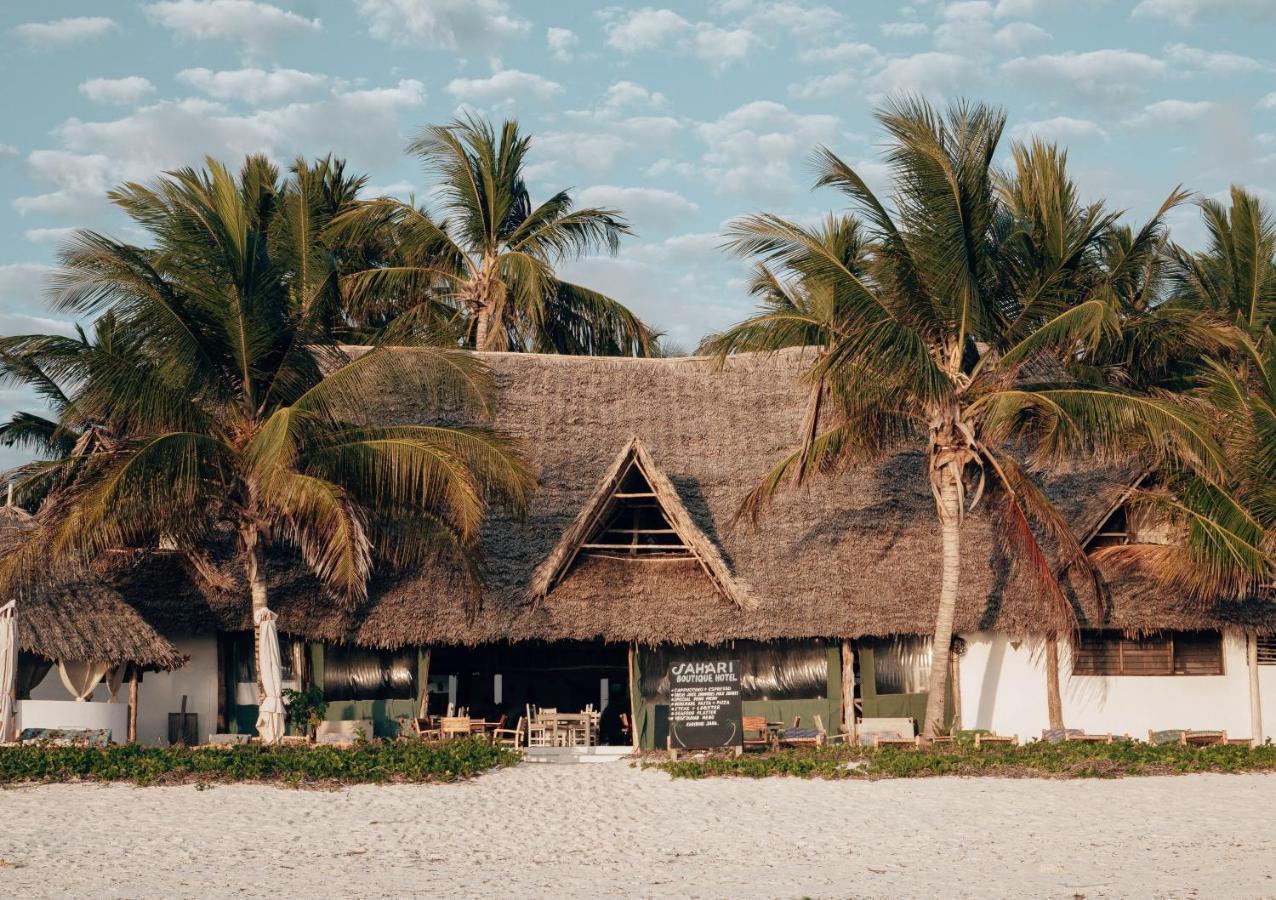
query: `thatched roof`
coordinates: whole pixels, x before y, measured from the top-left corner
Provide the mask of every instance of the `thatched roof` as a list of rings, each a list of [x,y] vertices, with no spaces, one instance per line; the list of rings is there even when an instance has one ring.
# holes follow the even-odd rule
[[[496,424],[522,440],[541,483],[524,522],[495,513],[483,530],[482,595],[444,564],[377,581],[364,607],[348,614],[297,566],[277,558],[267,572],[281,630],[324,640],[349,640],[374,646],[536,639],[602,639],[651,643],[930,632],[938,594],[940,541],[921,454],[899,453],[873,468],[822,479],[781,497],[755,527],[732,522],[741,499],[798,439],[807,397],[797,378],[803,362],[800,350],[767,357],[738,356],[719,371],[705,359],[612,359],[497,353],[483,354],[501,390]],[[667,485],[710,563],[697,559],[622,560],[583,556],[567,559],[620,461],[637,441],[647,466]],[[986,504],[963,528],[963,568],[957,630],[995,629],[1018,634],[1040,633],[1058,618],[1037,587],[1016,572],[995,539]],[[215,596],[197,592],[170,554],[138,564],[119,588],[167,633],[210,627],[249,628],[246,590]],[[1113,583],[1110,609],[1082,596],[1076,602],[1084,625],[1137,629],[1211,627],[1231,622],[1247,628],[1276,628],[1270,608],[1188,608],[1142,581]],[[1138,470],[1105,468],[1088,462],[1048,476],[1045,488],[1079,535],[1089,534],[1118,502]],[[432,411],[408,401],[380,401],[375,412],[379,421],[432,421]]]
[[[185,659],[170,642],[159,634],[117,591],[90,572],[48,572],[40,580],[37,587],[21,591],[16,598],[19,644],[21,649],[52,660],[78,660],[114,663],[130,662],[145,668],[168,670],[181,666]],[[0,553],[13,549],[35,525],[34,520],[22,510],[9,506],[0,506]]]

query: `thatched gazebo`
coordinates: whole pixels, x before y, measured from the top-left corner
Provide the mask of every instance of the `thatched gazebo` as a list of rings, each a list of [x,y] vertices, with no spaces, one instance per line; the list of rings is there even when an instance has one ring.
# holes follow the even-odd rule
[[[29,580],[16,596],[18,641],[21,652],[17,690],[19,701],[27,699],[31,689],[45,677],[51,667],[61,664],[87,665],[93,670],[114,670],[118,677],[129,679],[129,739],[135,735],[137,707],[137,681],[143,671],[169,671],[182,666],[185,660],[170,641],[160,635],[118,591],[91,572],[58,569]],[[0,505],[0,552],[12,552],[37,525],[35,519],[18,507]]]

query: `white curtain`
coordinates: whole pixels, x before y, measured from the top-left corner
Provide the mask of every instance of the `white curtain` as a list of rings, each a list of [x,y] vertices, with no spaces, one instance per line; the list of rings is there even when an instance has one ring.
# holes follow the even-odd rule
[[[265,695],[260,704],[257,726],[258,734],[264,744],[275,744],[282,738],[285,728],[284,706],[282,698],[282,671],[280,649],[275,614],[265,607],[254,612],[254,623],[259,626],[259,642],[257,650],[258,672]]]
[[[120,663],[110,670],[106,675],[106,682],[109,694],[108,703],[118,703],[118,695],[128,668],[128,663]]]
[[[86,661],[72,661],[58,660],[59,675],[64,686],[77,701],[86,701],[92,694],[96,686],[111,667],[110,663]]]
[[[18,644],[15,601],[10,601],[0,608],[0,742],[7,742],[16,739],[16,713],[15,706],[17,666],[19,649]]]

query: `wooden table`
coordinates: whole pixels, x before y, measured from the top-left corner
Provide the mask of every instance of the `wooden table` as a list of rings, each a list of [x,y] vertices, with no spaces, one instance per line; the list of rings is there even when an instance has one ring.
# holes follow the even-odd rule
[[[561,713],[545,714],[539,717],[541,722],[557,736],[560,725],[577,726],[584,726],[585,741],[584,746],[594,746],[596,735],[593,730],[593,720],[594,714],[589,712],[573,713]]]

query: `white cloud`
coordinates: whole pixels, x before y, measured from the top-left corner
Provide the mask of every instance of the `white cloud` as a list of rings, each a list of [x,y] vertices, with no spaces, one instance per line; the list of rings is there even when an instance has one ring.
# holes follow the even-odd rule
[[[1272,92],[1264,96],[1257,104],[1258,108],[1270,110],[1276,109],[1276,92]]]
[[[397,181],[386,184],[367,184],[360,193],[361,197],[369,198],[374,197],[392,197],[407,201],[414,193],[416,189],[412,183],[407,181]]]
[[[634,145],[631,141],[617,134],[607,133],[569,131],[571,132],[548,132],[534,136],[531,156],[534,161],[528,167],[528,179],[541,179],[562,173],[573,175],[581,173],[595,177],[607,174],[613,169],[621,156]]]
[[[843,70],[827,75],[811,77],[803,82],[790,85],[789,90],[790,95],[802,99],[815,99],[835,97],[843,95],[862,81],[861,76],[850,70]]]
[[[799,44],[827,41],[832,35],[844,33],[854,27],[843,12],[829,6],[810,6],[788,0],[749,0],[740,4],[724,3],[715,4],[719,11],[725,13],[740,11],[745,13],[744,17],[734,24],[759,35],[767,35],[782,31],[787,33]]]
[[[247,153],[262,152],[281,162],[297,156],[331,152],[348,159],[355,170],[397,161],[404,141],[398,125],[403,112],[424,103],[425,89],[419,81],[406,79],[393,86],[353,91],[338,91],[323,99],[234,114],[218,102],[197,98],[160,102],[139,108],[123,118],[101,121],[67,120],[52,131],[61,147],[34,151],[28,155],[27,167],[33,179],[53,184],[49,193],[16,198],[13,205],[20,213],[43,212],[83,218],[101,211],[105,189],[123,180],[150,180],[169,168],[202,162],[206,153],[234,165]]]
[[[53,271],[51,267],[40,263],[13,263],[0,266],[0,334],[12,335],[16,334],[45,333],[74,334],[73,325],[68,321],[50,318],[40,314],[45,308],[43,300],[46,276]]]
[[[176,78],[209,96],[219,100],[240,101],[253,105],[276,102],[298,94],[318,89],[328,84],[328,76],[286,68],[278,68],[268,71],[258,68],[246,68],[216,71],[206,68],[192,68],[179,71]]]
[[[60,243],[72,237],[79,229],[75,227],[46,227],[44,228],[33,228],[24,230],[24,237],[34,243]]]
[[[1096,122],[1064,116],[1058,116],[1053,118],[1022,123],[1011,128],[1011,136],[1019,140],[1026,140],[1035,137],[1064,144],[1074,141],[1098,138],[1107,140],[1108,136],[1105,130]]]
[[[881,55],[877,48],[867,43],[846,41],[835,45],[809,48],[799,51],[798,57],[801,62],[815,64],[836,64],[841,65],[874,63],[880,59]]]
[[[935,97],[949,96],[982,80],[981,72],[975,62],[963,55],[931,51],[889,60],[867,83],[871,100],[893,94],[912,93]]]
[[[1080,53],[1075,52],[1016,58],[1003,63],[1000,68],[1003,75],[1021,82],[1069,94],[1094,103],[1109,105],[1128,104],[1143,91],[1147,82],[1165,75],[1169,67],[1165,62],[1142,53],[1120,49],[1104,49]]]
[[[1176,71],[1180,71],[1184,68],[1198,70],[1207,74],[1223,76],[1242,73],[1271,71],[1276,69],[1272,64],[1247,56],[1225,51],[1209,51],[1179,43],[1172,43],[1165,46],[1164,50],[1166,59],[1172,63]]]
[[[52,21],[27,23],[16,26],[10,31],[29,46],[44,48],[79,43],[99,38],[119,27],[114,20],[104,17],[71,17]]]
[[[620,211],[640,229],[665,229],[696,213],[699,207],[678,193],[666,190],[641,187],[630,187],[602,184],[588,187],[581,191],[577,199],[579,206],[612,208]]]
[[[527,21],[512,14],[504,0],[357,0],[358,12],[369,20],[369,33],[375,38],[399,45],[420,45],[463,50],[471,49],[492,50],[507,40],[526,32],[531,27]]]
[[[1136,126],[1174,126],[1196,121],[1218,109],[1218,104],[1208,101],[1187,101],[1175,99],[1168,99],[1148,105],[1138,114],[1127,119],[1125,124]]]
[[[707,148],[703,158],[706,177],[722,192],[747,196],[753,199],[782,199],[798,187],[793,177],[793,170],[818,144],[831,142],[838,134],[839,120],[833,115],[804,115],[793,112],[782,104],[771,101],[754,101],[729,112],[715,121],[700,124],[697,132]]]
[[[986,55],[992,53],[1010,53],[1021,52],[1033,44],[1051,40],[1051,35],[1039,26],[1025,21],[1012,22],[998,28],[994,20],[1000,13],[988,0],[966,0],[966,2],[951,3],[943,9],[944,22],[935,30],[935,44],[939,49],[970,55]]]
[[[181,40],[227,40],[239,43],[244,50],[253,53],[262,53],[278,40],[301,34],[318,32],[322,27],[319,18],[311,19],[268,3],[251,0],[165,0],[143,6],[143,11],[149,19],[170,30]]]
[[[923,36],[929,33],[929,27],[923,23],[916,22],[895,21],[884,23],[880,26],[881,33],[887,37],[906,38],[913,38]]]
[[[669,9],[644,8],[634,12],[626,19],[608,23],[605,27],[608,45],[626,54],[630,54],[659,49],[681,38],[692,29],[691,22]]]
[[[574,49],[579,43],[579,37],[569,29],[558,27],[548,27],[546,33],[546,45],[553,59],[559,62],[569,62],[573,59]]]
[[[13,157],[20,155],[20,151],[15,145],[4,143],[0,143],[0,158]]]
[[[79,91],[93,102],[127,105],[138,101],[155,90],[154,85],[146,78],[139,76],[129,76],[120,78],[91,78],[79,84]]]
[[[645,108],[649,109],[662,107],[667,100],[662,93],[651,91],[643,86],[630,81],[621,81],[613,84],[607,89],[601,105],[602,109],[613,112],[624,110]]]
[[[1132,18],[1164,19],[1182,27],[1190,26],[1199,18],[1235,13],[1253,20],[1276,18],[1276,5],[1269,0],[1142,0],[1131,13]]]
[[[620,12],[614,9],[607,12],[612,18],[604,24],[608,45],[628,56],[649,51],[691,53],[720,71],[745,58],[751,50],[762,44],[762,39],[749,28],[723,28],[708,22],[693,23],[669,9],[655,9],[649,7],[637,10],[622,18],[614,18]]]
[[[89,202],[96,203],[110,186],[111,162],[105,155],[43,149],[32,151],[27,158],[27,171],[34,180],[51,183],[55,190],[39,195],[18,197],[12,203],[21,216],[33,213],[62,214],[77,214],[84,206],[86,198],[92,198]]]
[[[486,78],[457,78],[448,83],[444,90],[461,100],[479,103],[492,103],[509,102],[521,98],[550,99],[564,91],[562,86],[537,74],[524,72],[516,69],[503,69]]]

